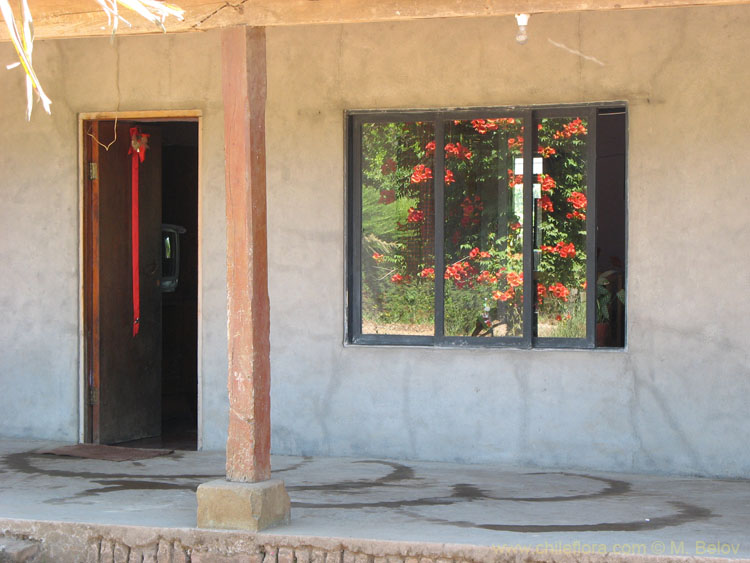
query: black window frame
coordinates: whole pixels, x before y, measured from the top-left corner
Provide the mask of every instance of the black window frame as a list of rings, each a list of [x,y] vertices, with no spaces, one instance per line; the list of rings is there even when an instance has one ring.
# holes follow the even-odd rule
[[[597,234],[597,119],[602,113],[621,112],[625,114],[624,141],[627,153],[628,107],[624,101],[594,103],[530,106],[514,106],[434,109],[430,110],[350,110],[345,112],[347,161],[346,186],[346,258],[345,273],[346,295],[346,325],[345,345],[417,346],[443,348],[579,349],[617,350],[626,348],[627,333],[622,346],[596,347],[596,291],[586,291],[586,338],[536,337],[534,299],[527,299],[523,308],[522,337],[444,336],[444,277],[435,275],[435,334],[431,336],[362,334],[361,286],[362,228],[361,174],[362,152],[362,124],[367,123],[383,123],[403,121],[421,121],[434,123],[436,146],[445,146],[445,122],[452,120],[490,119],[508,117],[521,117],[524,121],[523,178],[523,295],[535,295],[533,234],[534,224],[533,169],[534,148],[537,144],[537,124],[541,119],[579,116],[588,120],[588,140],[586,150],[586,194],[588,201],[586,217],[586,282],[588,288],[595,288],[597,280],[596,238]],[[445,166],[445,152],[437,150],[434,157],[435,243],[435,273],[445,270],[444,238],[445,187],[443,177]],[[627,265],[627,201],[624,205],[625,234],[625,260]],[[627,194],[627,164],[624,181]],[[623,324],[627,327],[627,310]]]

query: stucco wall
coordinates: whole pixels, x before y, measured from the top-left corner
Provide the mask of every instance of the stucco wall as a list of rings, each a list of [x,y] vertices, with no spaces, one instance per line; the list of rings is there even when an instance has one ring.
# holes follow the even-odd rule
[[[21,69],[3,73],[0,83],[0,265],[0,309],[4,318],[0,326],[0,414],[0,436],[78,440],[79,327],[79,244],[78,117],[79,112],[184,109],[200,109],[203,113],[200,209],[201,221],[200,247],[202,316],[202,416],[204,447],[214,449],[224,448],[227,422],[226,377],[226,291],[223,124],[219,33],[101,39],[77,39],[36,42],[33,60],[49,96],[53,99],[52,116],[46,116],[38,105],[29,124],[24,122],[25,96]],[[1,44],[0,53],[5,64],[15,60],[11,45]]]
[[[381,24],[268,28],[269,97],[267,126],[272,367],[273,450],[277,453],[378,456],[719,475],[750,476],[748,397],[750,388],[747,345],[750,271],[743,242],[748,233],[745,124],[750,122],[750,77],[743,57],[750,47],[750,7],[735,7],[533,16],[528,45],[516,45],[514,18],[442,20]],[[629,104],[629,347],[624,351],[460,350],[344,347],[344,110],[351,109],[570,103],[621,99]],[[203,109],[201,209],[203,446],[209,449],[223,448],[226,434],[226,326],[224,185],[219,33],[38,42],[34,60],[54,102],[51,118],[37,110],[30,124],[23,121],[23,85],[19,71],[6,72],[0,80],[0,309],[4,318],[0,326],[0,435],[76,440],[78,429],[78,247],[77,113],[102,110]],[[550,40],[598,59],[603,65],[551,44]],[[0,61],[13,61],[11,46],[2,44]]]
[[[744,241],[748,234],[750,193],[746,179],[746,129],[750,119],[750,78],[745,55],[750,47],[750,7],[734,7],[532,16],[526,46],[516,45],[514,18],[439,20],[401,23],[279,28],[268,29],[269,104],[267,129],[272,320],[272,441],[274,452],[325,455],[362,455],[643,471],[750,476],[750,417],[746,416],[750,384],[747,344],[750,325],[750,302],[746,295],[750,272]],[[626,351],[547,351],[411,349],[344,346],[344,110],[353,109],[567,103],[625,99],[629,106],[629,345]],[[554,45],[552,41],[597,59],[600,64]]]

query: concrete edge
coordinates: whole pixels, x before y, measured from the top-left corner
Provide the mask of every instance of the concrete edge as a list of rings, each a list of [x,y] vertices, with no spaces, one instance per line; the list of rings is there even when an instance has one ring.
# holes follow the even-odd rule
[[[41,542],[43,556],[61,563],[111,561],[118,553],[126,559],[141,554],[144,561],[203,560],[211,556],[221,558],[243,555],[246,560],[266,563],[301,560],[315,561],[316,552],[321,552],[326,561],[350,561],[352,556],[364,556],[378,560],[430,563],[513,563],[539,561],[558,563],[750,563],[750,558],[733,559],[691,556],[623,554],[617,553],[575,553],[553,552],[538,553],[516,550],[498,550],[489,546],[349,538],[304,536],[235,530],[212,530],[193,528],[168,528],[0,518],[0,535]]]

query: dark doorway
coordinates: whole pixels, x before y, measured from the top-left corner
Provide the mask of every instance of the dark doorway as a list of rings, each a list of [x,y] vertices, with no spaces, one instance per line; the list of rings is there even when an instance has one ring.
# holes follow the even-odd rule
[[[121,119],[84,121],[87,177],[84,192],[84,292],[86,400],[85,442],[177,449],[196,449],[198,411],[197,345],[198,337],[198,121]],[[133,173],[130,154],[130,129],[134,127],[149,135],[147,154],[140,166],[138,185],[139,203],[139,245],[131,237]],[[139,246],[140,318],[135,323],[133,287],[133,248]],[[138,335],[131,329],[139,323]],[[173,276],[177,263],[180,272]]]
[[[184,449],[196,449],[197,437],[197,349],[198,333],[197,329],[198,299],[198,130],[197,123],[174,122],[162,124],[162,224],[175,225],[186,229],[179,235],[180,245],[179,280],[173,292],[162,292],[162,441],[171,448]]]

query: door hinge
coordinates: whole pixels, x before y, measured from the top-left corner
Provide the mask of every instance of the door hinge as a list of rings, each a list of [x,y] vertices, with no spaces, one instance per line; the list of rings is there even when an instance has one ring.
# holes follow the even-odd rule
[[[88,400],[88,404],[91,405],[97,405],[99,396],[98,389],[93,387],[89,387]]]
[[[97,180],[98,178],[98,164],[95,162],[90,162],[89,165],[89,180]]]

